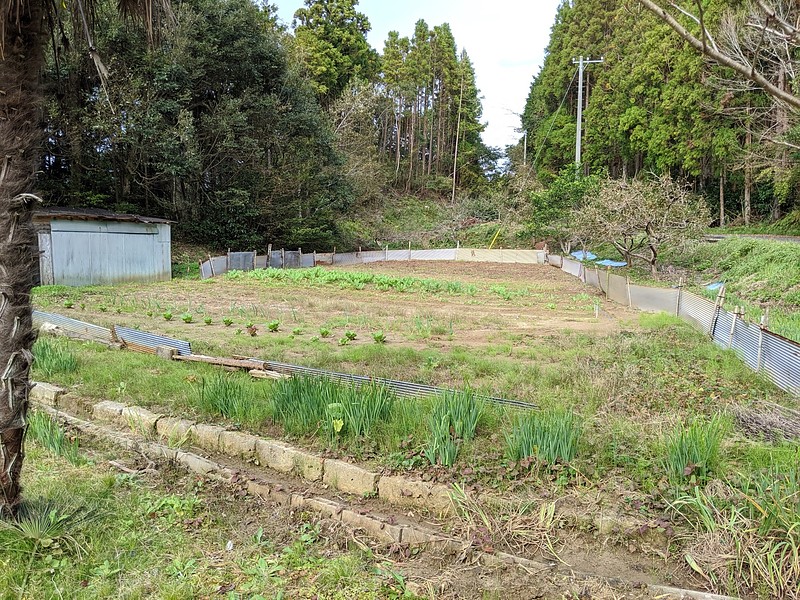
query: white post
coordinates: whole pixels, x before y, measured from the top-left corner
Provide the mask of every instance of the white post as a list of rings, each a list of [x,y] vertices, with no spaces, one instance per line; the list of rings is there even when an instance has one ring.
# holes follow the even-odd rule
[[[676,303],[675,316],[680,316],[680,309],[682,298],[683,279],[682,276],[679,280],[677,300]]]

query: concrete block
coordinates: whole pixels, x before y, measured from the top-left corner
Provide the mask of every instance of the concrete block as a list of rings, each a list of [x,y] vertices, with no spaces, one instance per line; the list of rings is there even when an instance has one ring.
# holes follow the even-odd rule
[[[109,401],[103,401],[93,405],[92,417],[97,420],[113,423],[119,423],[120,421],[122,412],[126,405],[117,402]]]
[[[220,436],[225,430],[223,427],[204,424],[196,424],[192,437],[192,441],[198,446],[209,451],[219,451],[219,442]]]
[[[371,516],[366,515],[362,515],[354,511],[345,509],[341,512],[341,521],[346,524],[352,527],[362,529],[371,537],[385,543],[399,543],[401,539],[401,535],[402,527],[395,525],[391,525]]]
[[[247,492],[252,495],[266,499],[269,497],[271,490],[268,484],[252,480],[247,482],[246,487]]]
[[[219,437],[219,446],[222,452],[230,456],[239,457],[246,459],[251,459],[255,454],[255,449],[258,438],[252,435],[233,431],[222,431]]]
[[[62,394],[58,399],[56,408],[61,411],[77,416],[84,416],[93,417],[93,413],[94,405],[90,403],[86,400],[70,393]]]
[[[260,464],[282,473],[289,473],[293,472],[310,481],[317,481],[322,478],[324,461],[321,457],[301,451],[281,442],[260,439],[256,443],[255,454]]]
[[[44,404],[53,407],[57,406],[57,401],[66,391],[62,388],[51,384],[40,382],[35,382],[29,393],[30,400]]]
[[[172,360],[177,353],[176,349],[169,346],[160,345],[156,347],[156,356],[163,359],[168,360]]]
[[[217,466],[214,462],[194,454],[180,451],[176,452],[176,461],[182,464],[195,473],[205,476],[217,471]]]
[[[156,431],[160,437],[164,440],[171,446],[180,446],[190,441],[195,430],[195,423],[187,420],[164,416],[156,421]]]
[[[324,498],[314,497],[314,498],[305,498],[305,509],[312,510],[320,514],[326,518],[337,520],[341,520],[341,514],[344,509],[344,505],[338,503]]]
[[[326,459],[324,467],[323,483],[343,492],[364,496],[372,495],[376,493],[377,489],[378,474],[349,463],[343,461],[331,459]]]
[[[144,434],[151,433],[155,433],[156,429],[156,423],[163,415],[154,413],[142,407],[136,406],[128,406],[122,409],[121,416],[122,420],[128,425],[133,432]]]
[[[378,491],[379,497],[392,504],[404,506],[406,505],[415,506],[423,505],[432,492],[432,484],[423,481],[415,480],[411,480],[402,476],[382,476],[379,481],[378,486]]]
[[[403,527],[401,534],[401,543],[407,543],[411,546],[417,546],[427,544],[438,536],[433,532],[429,532],[416,527]]]

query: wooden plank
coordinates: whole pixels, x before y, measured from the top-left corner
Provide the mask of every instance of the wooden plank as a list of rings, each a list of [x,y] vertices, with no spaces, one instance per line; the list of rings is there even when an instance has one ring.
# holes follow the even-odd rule
[[[253,378],[264,379],[288,379],[290,376],[275,371],[267,370],[257,369],[253,369],[248,372]]]
[[[261,361],[214,357],[202,355],[192,354],[193,355],[180,356],[176,355],[173,359],[178,360],[192,362],[198,362],[222,366],[249,369],[263,369],[264,363]]]

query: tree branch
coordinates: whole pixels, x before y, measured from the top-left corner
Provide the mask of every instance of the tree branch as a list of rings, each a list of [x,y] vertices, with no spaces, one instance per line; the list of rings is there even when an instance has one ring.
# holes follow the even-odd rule
[[[800,98],[782,89],[768,80],[764,75],[750,66],[739,62],[718,50],[707,46],[684,27],[665,9],[651,0],[638,0],[642,5],[667,24],[694,48],[719,64],[731,69],[762,87],[770,96],[796,109],[800,109]]]

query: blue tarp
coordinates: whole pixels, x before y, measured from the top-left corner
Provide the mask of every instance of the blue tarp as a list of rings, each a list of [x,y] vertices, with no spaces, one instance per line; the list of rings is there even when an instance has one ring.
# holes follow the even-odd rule
[[[570,253],[573,257],[580,261],[587,260],[594,260],[598,257],[590,252],[578,251]]]
[[[609,259],[605,259],[601,261],[598,261],[596,264],[603,266],[616,267],[620,267],[628,265],[623,261],[614,261]]]
[[[707,290],[711,291],[715,291],[722,287],[725,284],[722,282],[716,282],[705,286]]]

